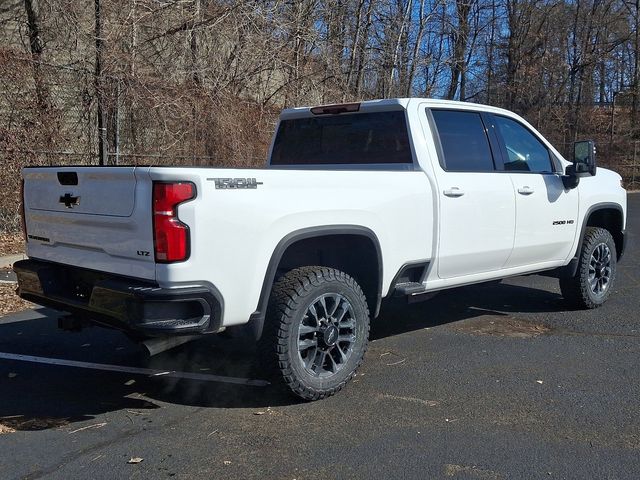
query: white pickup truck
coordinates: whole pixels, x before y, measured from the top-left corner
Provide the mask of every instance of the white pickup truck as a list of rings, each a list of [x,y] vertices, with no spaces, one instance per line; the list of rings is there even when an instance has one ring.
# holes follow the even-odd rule
[[[483,105],[415,98],[386,100],[285,110],[281,114],[266,169],[240,169],[177,167],[37,167],[24,169],[24,220],[28,259],[15,264],[21,298],[68,312],[85,320],[121,329],[137,339],[208,334],[243,325],[260,343],[261,362],[276,369],[279,381],[303,399],[316,400],[336,393],[352,378],[367,348],[370,318],[378,315],[382,299],[399,295],[417,301],[433,291],[545,270],[559,278],[562,294],[574,304],[586,308],[598,307],[609,297],[625,242],[626,194],[617,173],[596,166],[593,142],[576,142],[573,162],[568,161],[528,123],[514,113]]]

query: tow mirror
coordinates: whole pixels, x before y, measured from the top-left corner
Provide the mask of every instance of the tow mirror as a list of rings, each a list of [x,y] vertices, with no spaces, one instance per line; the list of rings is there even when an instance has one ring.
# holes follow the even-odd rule
[[[589,175],[593,176],[596,175],[597,166],[596,161],[596,153],[595,142],[591,140],[578,141],[574,143],[574,153],[573,164],[566,167],[565,175],[561,176],[565,189],[572,189],[577,187],[579,183],[580,177]]]
[[[596,161],[596,153],[595,142],[592,140],[585,140],[583,141],[578,141],[574,143],[574,152],[573,165],[576,175],[581,176],[588,174],[592,176],[596,175],[597,166]]]

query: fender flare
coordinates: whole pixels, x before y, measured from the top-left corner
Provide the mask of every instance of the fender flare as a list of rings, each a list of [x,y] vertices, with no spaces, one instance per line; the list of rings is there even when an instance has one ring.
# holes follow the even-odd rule
[[[576,249],[572,258],[566,268],[565,273],[569,276],[574,276],[577,272],[579,256],[582,243],[586,229],[588,220],[593,213],[600,210],[610,209],[614,209],[619,211],[624,220],[624,210],[620,204],[611,202],[601,202],[593,205],[589,207],[583,218],[581,229],[579,235]],[[622,256],[624,249],[618,252],[618,258],[619,260]],[[621,233],[625,233],[623,229]]]
[[[381,248],[379,240],[375,233],[369,228],[357,225],[329,225],[325,226],[317,226],[304,228],[290,233],[280,240],[272,254],[265,275],[256,311],[249,316],[248,326],[252,336],[258,341],[261,337],[270,295],[275,279],[278,266],[287,248],[299,241],[316,237],[346,235],[366,237],[372,242],[376,250],[378,265],[378,280],[375,307],[373,314],[374,318],[379,314],[382,297],[383,268]]]

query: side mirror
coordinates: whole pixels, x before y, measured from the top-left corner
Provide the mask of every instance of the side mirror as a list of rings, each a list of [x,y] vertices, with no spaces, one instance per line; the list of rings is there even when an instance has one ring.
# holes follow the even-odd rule
[[[596,161],[596,153],[595,142],[592,140],[587,140],[583,141],[578,141],[574,143],[574,152],[573,165],[575,174],[579,176],[583,176],[587,174],[592,176],[596,175],[597,166]]]

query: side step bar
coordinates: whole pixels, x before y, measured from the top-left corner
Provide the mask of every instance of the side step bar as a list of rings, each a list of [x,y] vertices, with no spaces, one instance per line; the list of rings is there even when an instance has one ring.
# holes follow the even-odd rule
[[[422,283],[414,282],[409,282],[407,283],[401,283],[396,285],[394,293],[395,296],[407,296],[419,294],[424,293],[426,290]]]

